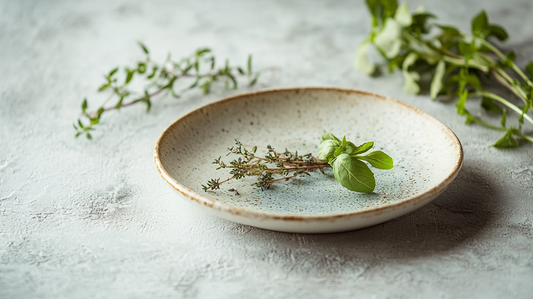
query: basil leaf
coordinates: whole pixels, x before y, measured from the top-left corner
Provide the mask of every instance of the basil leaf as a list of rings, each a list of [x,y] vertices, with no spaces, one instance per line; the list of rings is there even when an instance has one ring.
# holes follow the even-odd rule
[[[504,148],[512,148],[517,147],[520,145],[518,141],[513,137],[511,131],[507,131],[505,135],[493,145],[494,147],[503,149]]]
[[[394,17],[398,24],[403,27],[407,27],[411,25],[413,21],[408,4],[405,1],[404,3],[400,5],[397,9]]]
[[[324,140],[319,146],[318,158],[321,160],[330,162],[328,161],[333,158],[334,158],[334,155],[337,144],[334,140]]]
[[[356,151],[358,147],[353,143],[349,141],[347,141],[345,145],[345,153],[347,154],[351,154]]]
[[[373,173],[366,164],[353,157],[346,154],[342,154],[335,159],[332,164],[335,180],[349,190],[358,192],[371,193],[375,187],[375,179]]]
[[[444,60],[441,60],[437,65],[434,76],[433,77],[430,88],[430,94],[432,99],[436,99],[436,98],[438,94],[442,89],[443,84],[442,83],[446,68]]]
[[[405,81],[403,89],[406,92],[414,94],[419,94],[420,88],[417,82],[420,80],[420,75],[416,72],[408,72],[409,67],[413,65],[417,61],[418,57],[417,53],[412,52],[404,59],[402,66],[402,71]]]
[[[508,34],[505,29],[500,26],[491,24],[489,27],[490,35],[491,36],[495,36],[498,40],[503,41],[507,39],[508,38]]]
[[[379,50],[384,54],[384,56],[390,59],[398,55],[401,49],[401,27],[395,19],[389,18],[386,22],[384,28],[378,33],[374,39],[374,43]]]
[[[336,136],[335,136],[331,133],[329,132],[327,132],[322,135],[322,142],[326,140],[333,140],[337,142],[339,146],[341,142]]]
[[[352,153],[352,155],[365,153],[366,152],[372,148],[374,144],[374,142],[367,142],[358,147]]]
[[[355,69],[368,75],[372,75],[375,71],[375,67],[374,63],[371,62],[368,57],[368,48],[370,44],[370,40],[367,40],[360,44],[355,54],[355,61],[354,63]]]
[[[368,162],[374,167],[380,169],[392,169],[394,165],[393,164],[393,159],[382,151],[375,151],[370,153],[365,156],[358,156],[357,158]]]
[[[484,10],[483,10],[472,20],[471,27],[473,35],[477,36],[478,37],[483,38],[487,37],[489,28],[489,25],[488,18]]]

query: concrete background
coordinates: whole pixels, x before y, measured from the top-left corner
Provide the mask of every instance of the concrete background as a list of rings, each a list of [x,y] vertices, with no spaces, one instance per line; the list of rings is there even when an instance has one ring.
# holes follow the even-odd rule
[[[362,1],[80,1],[3,1],[0,7],[0,298],[460,298],[533,298],[533,146],[529,144],[515,150],[498,150],[488,146],[501,135],[472,124],[467,126],[452,104],[430,100],[428,95],[412,96],[402,92],[403,81],[399,72],[374,79],[354,71],[352,65],[354,51],[369,30],[369,16]],[[176,57],[186,55],[200,47],[211,47],[219,57],[243,65],[249,52],[254,55],[256,69],[277,67],[264,73],[255,89],[286,86],[334,86],[363,89],[391,96],[424,110],[447,124],[464,144],[465,165],[455,182],[442,196],[420,210],[372,228],[347,233],[324,235],[284,234],[236,224],[206,214],[175,195],[157,173],[152,160],[152,149],[160,131],[182,114],[224,96],[251,90],[245,86],[234,92],[217,89],[207,97],[193,91],[179,100],[160,96],[148,115],[141,106],[107,114],[92,141],[73,138],[72,123],[79,117],[81,100],[86,96],[94,108],[105,96],[95,93],[105,72],[143,58],[135,41],[142,40],[151,50],[153,59],[163,60],[169,50]],[[468,30],[471,17],[484,7],[492,21],[507,27],[511,36],[503,48],[515,50],[520,65],[533,58],[533,4],[530,0],[494,1],[409,1],[412,10],[422,3],[444,21]]]

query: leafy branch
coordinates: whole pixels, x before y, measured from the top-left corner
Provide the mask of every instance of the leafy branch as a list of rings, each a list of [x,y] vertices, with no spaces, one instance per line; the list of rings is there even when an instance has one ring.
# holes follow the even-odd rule
[[[101,122],[102,115],[107,112],[139,104],[145,104],[147,113],[151,108],[153,99],[157,96],[166,93],[180,99],[181,93],[200,88],[204,94],[210,93],[213,83],[220,81],[224,81],[226,89],[238,87],[237,76],[243,76],[248,78],[250,87],[258,81],[260,73],[252,71],[252,56],[248,56],[247,67],[234,67],[226,60],[224,66],[217,67],[215,57],[208,48],[199,49],[191,55],[179,60],[172,60],[169,54],[163,63],[159,63],[151,59],[147,47],[139,42],[141,48],[145,55],[145,59],[137,62],[133,67],[125,67],[121,70],[125,73],[123,78],[119,77],[119,68],[114,68],[104,77],[105,81],[99,88],[98,92],[105,92],[109,94],[106,100],[94,111],[88,111],[88,103],[86,98],[82,104],[82,117],[73,125],[76,132],[75,138],[83,134],[89,139],[92,139],[91,131]],[[131,87],[136,76],[145,84],[143,92],[136,92]],[[188,81],[188,85],[178,84],[178,79],[185,79],[179,81]],[[107,104],[114,99],[115,103],[111,105]]]
[[[399,6],[396,0],[367,0],[366,3],[372,16],[372,32],[358,48],[355,60],[355,68],[370,75],[377,71],[376,65],[368,59],[369,46],[372,45],[387,61],[389,73],[399,68],[404,76],[404,91],[415,94],[420,93],[420,82],[424,74],[432,75],[430,94],[433,99],[440,95],[458,96],[459,100],[456,105],[458,114],[465,116],[467,124],[474,122],[489,128],[504,132],[504,136],[493,145],[499,148],[508,148],[520,146],[519,138],[533,143],[533,137],[522,132],[524,121],[533,124],[533,62],[528,63],[524,72],[515,62],[515,53],[511,51],[504,53],[488,40],[494,38],[503,41],[508,37],[506,30],[500,26],[490,23],[484,10],[472,19],[470,34],[460,32],[456,27],[429,22],[437,17],[421,8],[411,13],[406,2]],[[501,115],[500,125],[493,125],[471,114],[465,107],[468,98],[481,98],[481,106],[487,111]],[[488,90],[495,82],[511,92],[522,103],[518,104],[494,92]],[[507,112],[516,113],[518,124],[507,126]]]
[[[373,147],[374,142],[368,142],[358,147],[351,142],[347,141],[345,137],[341,140],[330,133],[325,133],[322,137],[322,142],[319,147],[318,159],[311,154],[299,155],[297,151],[293,152],[286,150],[282,153],[276,151],[268,144],[266,156],[262,157],[256,154],[258,147],[254,146],[250,151],[237,139],[235,146],[228,148],[228,155],[233,154],[241,156],[227,164],[219,157],[212,163],[218,165],[217,169],[229,169],[232,176],[222,181],[215,179],[209,180],[206,185],[202,185],[204,191],[220,189],[221,184],[234,180],[238,180],[248,177],[256,177],[257,181],[253,185],[263,190],[270,188],[273,183],[280,181],[287,181],[295,178],[309,175],[317,170],[323,173],[325,168],[333,168],[334,178],[343,186],[352,191],[371,193],[375,187],[375,181],[374,174],[363,161],[370,163],[374,167],[380,169],[393,169],[393,159],[381,151],[376,151],[363,155]],[[236,189],[232,188],[228,190],[240,194]]]

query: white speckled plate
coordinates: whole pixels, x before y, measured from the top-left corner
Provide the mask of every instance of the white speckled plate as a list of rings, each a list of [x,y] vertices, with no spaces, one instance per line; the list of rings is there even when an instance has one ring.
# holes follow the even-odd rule
[[[442,123],[422,111],[391,98],[361,91],[335,88],[310,88],[306,87],[268,90],[232,96],[202,107],[178,119],[161,133],[154,150],[155,163],[164,180],[189,201],[220,217],[237,222],[262,228],[286,232],[317,233],[348,231],[381,223],[412,211],[428,203],[446,189],[459,172],[463,159],[462,147],[454,133]],[[336,182],[331,175],[325,175],[318,172],[309,177],[274,184],[269,190],[261,191],[251,186],[255,178],[229,182],[216,191],[203,192],[201,185],[211,178],[225,179],[230,176],[225,169],[216,171],[212,161],[221,155],[228,161],[233,157],[225,157],[226,148],[232,146],[235,138],[248,145],[271,145],[278,150],[288,149],[316,155],[323,131],[329,131],[338,136],[343,136],[357,144],[369,141],[375,141],[374,150],[383,150],[393,158],[395,166],[392,170],[373,170],[376,177],[376,187],[373,194],[351,192]],[[230,188],[237,188],[240,196],[226,190]]]

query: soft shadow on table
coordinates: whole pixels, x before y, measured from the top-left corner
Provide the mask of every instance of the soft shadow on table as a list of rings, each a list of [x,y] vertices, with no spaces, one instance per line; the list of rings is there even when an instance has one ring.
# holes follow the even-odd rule
[[[381,260],[396,259],[405,259],[436,255],[452,249],[466,242],[475,242],[476,237],[491,222],[500,203],[498,193],[493,187],[493,182],[476,170],[477,166],[466,163],[456,179],[448,189],[431,203],[412,213],[373,227],[345,233],[313,235],[295,234],[286,234],[251,228],[248,241],[254,242],[258,247],[270,248],[270,253],[264,253],[270,256],[276,252],[290,255],[290,259],[296,262],[300,259],[309,262],[316,259],[319,265],[330,259],[345,262],[377,259]]]

